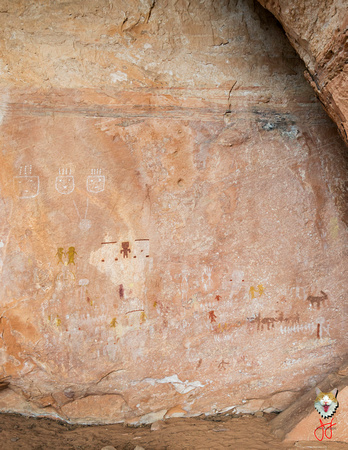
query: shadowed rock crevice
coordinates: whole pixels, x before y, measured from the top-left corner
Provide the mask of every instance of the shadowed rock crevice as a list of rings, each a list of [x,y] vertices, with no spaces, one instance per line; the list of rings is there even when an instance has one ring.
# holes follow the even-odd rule
[[[348,98],[347,94],[348,80],[347,54],[348,54],[346,1],[342,0],[329,1],[325,0],[319,0],[315,2],[310,2],[279,0],[258,0],[262,5],[274,14],[283,26],[289,40],[304,62],[306,66],[305,76],[329,115],[337,125],[340,133],[345,142],[348,143]]]

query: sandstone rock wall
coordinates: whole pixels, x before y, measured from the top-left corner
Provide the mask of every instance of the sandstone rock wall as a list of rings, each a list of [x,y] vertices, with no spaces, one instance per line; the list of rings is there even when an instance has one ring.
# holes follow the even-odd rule
[[[0,312],[0,377],[10,376],[10,388],[0,392],[0,411],[44,414],[82,423],[105,423],[125,420],[140,423],[155,421],[175,406],[191,415],[234,409],[247,412],[281,409],[337,366],[346,349],[347,323],[345,306],[347,282],[347,163],[343,143],[302,75],[304,67],[271,15],[252,1],[211,1],[125,2],[119,1],[41,2],[33,1],[1,2],[1,116],[0,257],[1,271]]]
[[[328,113],[336,123],[343,139],[348,143],[348,66],[347,62],[348,48],[347,36],[348,28],[347,1],[341,0],[318,0],[312,1],[290,0],[258,0],[262,5],[273,13],[282,24],[291,43],[305,63],[307,70],[305,75]]]

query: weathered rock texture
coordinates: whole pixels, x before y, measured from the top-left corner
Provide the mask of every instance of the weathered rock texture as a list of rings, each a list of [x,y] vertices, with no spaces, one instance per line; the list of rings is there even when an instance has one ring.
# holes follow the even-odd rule
[[[157,421],[173,408],[186,411],[188,416],[233,409],[246,412],[281,410],[340,364],[341,355],[346,351],[347,223],[345,146],[302,75],[304,67],[271,15],[251,1],[235,2],[197,1],[139,2],[84,1],[44,3],[33,1],[2,1],[0,22],[2,60],[0,246],[1,267],[0,376],[11,376],[10,387],[0,392],[0,410],[56,416],[78,423],[126,421],[141,423]]]
[[[282,24],[291,43],[305,63],[307,69],[305,73],[306,77],[315,91],[331,118],[335,121],[344,140],[348,143],[348,43],[347,39],[348,33],[348,25],[347,2],[343,0],[317,0],[313,1],[291,0],[258,0],[262,5],[273,13]]]

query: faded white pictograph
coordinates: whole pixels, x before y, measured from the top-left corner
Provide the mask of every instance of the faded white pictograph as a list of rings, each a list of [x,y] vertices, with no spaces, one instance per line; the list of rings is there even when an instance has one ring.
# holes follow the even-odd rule
[[[232,283],[230,294],[230,298],[234,297],[233,296],[238,294],[241,289],[243,284],[244,272],[240,270],[233,270],[230,280]]]
[[[181,288],[182,300],[183,306],[187,304],[188,300],[189,284],[188,280],[189,278],[189,274],[188,270],[183,270],[181,276]]]
[[[101,174],[101,169],[91,169],[91,175],[87,176],[87,184],[86,182],[87,191],[91,193],[98,193],[104,191],[105,187],[105,176]]]
[[[74,178],[74,177],[71,173],[71,168],[63,168],[59,169],[59,176],[56,177],[55,186],[56,190],[61,194],[66,195],[72,193],[75,187]]]
[[[279,330],[282,335],[284,334],[295,333],[306,331],[315,333],[316,328],[316,324],[312,323],[307,323],[301,324],[297,323],[290,326],[285,326],[281,325]]]
[[[30,165],[20,166],[20,175],[14,177],[14,185],[16,194],[20,198],[33,198],[37,196],[39,192],[40,184],[39,176],[32,175],[32,166]]]
[[[322,338],[323,336],[323,332],[327,333],[326,334],[326,336],[331,337],[330,332],[330,324],[322,317],[318,319],[317,324],[317,336],[318,338]]]
[[[91,228],[92,224],[91,220],[87,219],[88,206],[89,204],[88,199],[87,197],[86,204],[86,208],[84,217],[82,218],[80,214],[76,204],[75,201],[73,201],[77,214],[80,220],[79,224],[79,228],[84,232],[88,231]]]
[[[208,266],[204,266],[203,268],[202,279],[202,284],[205,291],[207,291],[209,290],[211,286],[212,280],[211,281],[212,268]]]
[[[310,322],[301,324],[297,323],[290,326],[286,326],[280,325],[280,332],[282,335],[287,334],[297,333],[307,331],[314,334],[316,333],[316,337],[319,339],[323,339],[323,332],[325,333],[325,337],[330,337],[330,325],[325,319],[321,317],[315,321]]]
[[[66,266],[62,266],[62,267],[61,271],[57,274],[55,281],[55,286],[58,291],[65,289],[70,289],[74,287],[75,285],[75,276],[73,272],[69,270]]]
[[[286,289],[286,293],[287,297],[292,298],[296,298],[301,299],[301,300],[305,298],[305,288],[297,285],[294,286],[290,286]]]
[[[119,311],[127,315],[133,314],[137,312],[142,312],[145,310],[145,306],[143,300],[138,298],[132,298],[125,302],[119,306]]]
[[[2,256],[1,254],[0,261],[0,270],[1,272],[3,265],[3,261]],[[0,241],[0,248],[1,250],[4,246],[5,245],[1,239]]]
[[[133,252],[133,258],[147,258],[149,257],[150,245],[150,241],[147,239],[138,239],[134,241]]]
[[[146,300],[147,293],[148,274],[151,272],[153,260],[149,253],[149,240],[145,239],[136,241],[126,240],[125,236],[117,240],[114,236],[106,235],[100,246],[97,250],[90,252],[89,264],[95,267],[101,272],[107,275],[109,280],[116,286],[119,292],[120,300],[125,301],[129,297]]]
[[[89,280],[87,279],[81,279],[79,280],[80,290],[80,300],[83,301],[85,299],[86,295],[86,287],[89,283]]]
[[[47,267],[44,266],[42,262],[38,260],[37,263],[37,267],[34,268],[34,281],[36,289],[46,292],[50,290],[52,286],[52,281],[53,277],[51,268],[51,264],[49,263]]]

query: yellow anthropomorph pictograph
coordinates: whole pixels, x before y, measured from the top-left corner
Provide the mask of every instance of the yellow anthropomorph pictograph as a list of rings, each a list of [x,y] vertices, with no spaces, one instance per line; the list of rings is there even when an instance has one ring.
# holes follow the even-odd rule
[[[65,253],[63,248],[61,247],[57,249],[57,252],[55,256],[59,257],[58,258],[57,264],[61,263],[64,264],[63,257],[64,255],[65,257]]]
[[[256,288],[253,286],[251,286],[249,292],[251,299],[254,299],[256,296],[256,294],[259,294],[261,297],[264,292],[264,288],[262,284],[260,284],[256,286],[258,287]]]
[[[147,318],[146,314],[143,310],[141,313],[140,320],[140,324],[142,324],[146,322]]]
[[[113,318],[111,321],[109,326],[112,328],[115,328],[118,323],[116,318]]]
[[[75,248],[76,247],[70,246],[67,252],[65,252],[63,247],[59,247],[55,256],[57,256],[58,259],[57,264],[61,263],[61,264],[65,265],[74,264],[75,266],[75,255],[77,255],[77,251],[76,253]],[[68,261],[66,262],[64,262],[63,257],[64,257],[66,256],[68,257]]]
[[[74,259],[77,254],[76,250],[75,252],[75,247],[70,246],[67,252],[68,257],[68,261],[67,264],[74,264],[75,266],[75,261]]]

